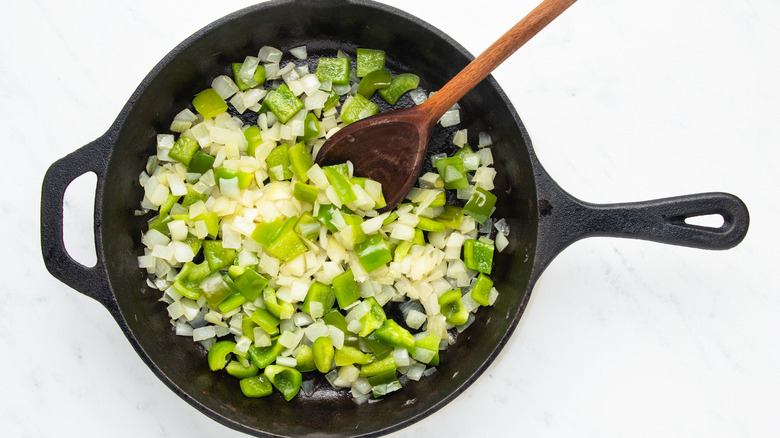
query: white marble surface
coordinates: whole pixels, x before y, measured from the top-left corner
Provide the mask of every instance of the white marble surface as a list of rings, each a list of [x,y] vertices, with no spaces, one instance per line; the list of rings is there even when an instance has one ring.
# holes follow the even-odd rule
[[[660,0],[649,2],[582,0],[494,73],[528,128],[541,162],[562,186],[580,198],[597,203],[640,200],[705,191],[726,191],[739,195],[750,208],[752,224],[746,240],[732,251],[712,252],[618,239],[590,239],[577,243],[557,258],[537,285],[525,315],[506,349],[478,382],[440,412],[392,436],[484,436],[489,433],[536,437],[780,437],[780,289],[777,278],[778,215],[780,103],[780,4],[774,0]],[[8,2],[0,19],[0,123],[4,146],[2,224],[7,233],[2,250],[4,284],[0,289],[0,425],[6,437],[100,436],[133,437],[244,437],[202,415],[167,389],[139,359],[106,310],[53,278],[44,270],[39,247],[39,196],[43,174],[50,163],[103,134],[147,72],[179,42],[213,20],[253,2],[244,0],[174,2],[141,0],[59,2],[38,0]],[[537,1],[392,0],[387,2],[431,22],[477,54],[533,7]],[[75,258],[95,260],[90,233],[90,188],[80,181],[67,199],[68,246]]]

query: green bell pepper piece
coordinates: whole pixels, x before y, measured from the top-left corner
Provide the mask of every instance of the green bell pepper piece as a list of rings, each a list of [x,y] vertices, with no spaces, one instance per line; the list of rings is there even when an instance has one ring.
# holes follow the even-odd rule
[[[396,247],[393,256],[393,262],[399,263],[407,256],[410,250],[413,245],[412,241],[401,241]]]
[[[330,370],[335,354],[335,350],[332,343],[332,339],[326,335],[318,338],[313,342],[312,349],[313,358],[316,368],[322,373],[326,373]]]
[[[351,61],[347,58],[334,58],[322,57],[318,60],[318,65],[314,73],[321,82],[330,80],[333,85],[348,85],[350,82],[350,73]]]
[[[367,98],[371,98],[376,90],[386,88],[390,86],[392,77],[390,71],[383,69],[378,69],[367,74],[360,80],[357,92]]]
[[[225,269],[234,263],[237,253],[236,249],[226,248],[222,247],[222,241],[218,240],[207,240],[203,242],[203,248],[204,256],[209,265],[210,269],[213,271]]]
[[[268,284],[269,280],[251,268],[245,268],[243,272],[234,279],[233,283],[236,289],[249,301],[255,301],[261,294],[263,290]]]
[[[213,164],[216,158],[199,150],[194,153],[188,165],[187,171],[190,173],[197,173],[201,174],[205,173],[212,168]]]
[[[208,195],[204,193],[204,194],[194,191],[191,187],[187,187],[187,193],[182,199],[181,203],[183,207],[189,208],[193,204],[199,201],[204,201],[204,202],[208,199]]]
[[[286,221],[281,217],[276,217],[275,219],[271,220],[262,221],[257,224],[255,229],[250,236],[251,238],[265,247],[271,246],[275,238],[279,233]]]
[[[174,144],[168,154],[169,157],[186,165],[189,165],[195,154],[200,148],[198,142],[192,138],[181,135]]]
[[[251,79],[247,80],[239,77],[238,72],[242,69],[243,63],[233,63],[231,64],[234,80],[240,91],[244,91],[256,87],[265,82],[266,73],[265,68],[262,64],[258,65]]]
[[[275,290],[270,287],[266,287],[263,291],[263,299],[266,305],[266,309],[274,316],[280,319],[290,319],[295,312],[295,306],[292,304],[278,299]]]
[[[228,110],[228,105],[213,88],[207,88],[196,95],[192,102],[197,112],[201,114],[204,118],[209,119]]]
[[[251,183],[253,176],[251,173],[244,172],[242,171],[224,168],[219,168],[214,171],[214,174],[218,184],[220,179],[227,179],[238,178],[238,185],[239,189],[246,189]]]
[[[294,228],[298,218],[294,216],[288,219],[274,238],[273,242],[267,248],[268,253],[286,262],[291,260],[306,252],[308,248],[301,240],[299,236],[295,233]]]
[[[233,292],[226,282],[224,277],[217,271],[214,271],[201,281],[199,285],[201,294],[212,308],[217,308],[219,304],[229,297]]]
[[[322,224],[309,212],[305,210],[298,219],[294,227],[295,233],[309,240],[313,240],[317,238]]]
[[[439,221],[420,216],[419,221],[416,227],[422,231],[433,232],[441,232],[446,230],[446,225]]]
[[[274,362],[276,359],[285,349],[284,345],[279,344],[277,339],[271,346],[263,347],[257,347],[251,344],[248,350],[247,355],[250,361],[260,369],[265,368]]]
[[[342,108],[340,116],[342,123],[349,124],[376,114],[380,111],[378,105],[368,99],[360,94],[355,94],[346,99]],[[380,93],[387,89],[379,89]]]
[[[260,129],[256,126],[251,126],[244,130],[244,136],[247,142],[247,155],[254,157],[256,149],[263,141]]]
[[[207,359],[209,366],[212,371],[218,371],[226,367],[228,355],[233,353],[237,343],[230,341],[219,341],[212,346],[208,353]]]
[[[202,241],[196,237],[191,234],[188,234],[188,235],[183,242],[192,248],[193,254],[198,254],[200,251],[202,247]]]
[[[239,307],[247,302],[247,298],[236,290],[234,290],[229,296],[219,303],[218,310],[222,313],[227,313]],[[233,282],[227,277],[223,277],[230,288],[234,289],[231,284]]]
[[[225,369],[228,374],[234,377],[241,379],[252,377],[258,374],[259,368],[253,363],[249,362],[249,365],[244,365],[240,362],[235,360],[231,360],[227,365]]]
[[[167,224],[175,219],[168,215],[159,215],[159,214],[148,220],[147,225],[148,229],[154,229],[160,232],[170,238],[171,234]]]
[[[255,398],[264,397],[270,395],[273,391],[273,387],[269,379],[263,374],[259,374],[254,376],[241,379],[239,385],[242,392],[246,397]]]
[[[280,320],[266,309],[256,308],[250,318],[256,325],[264,330],[268,335],[273,336],[279,333],[279,328]]]
[[[403,348],[413,353],[415,346],[415,340],[412,334],[407,330],[391,319],[386,319],[382,325],[373,333],[377,339],[395,347]]]
[[[296,176],[298,180],[304,183],[308,181],[307,171],[312,167],[314,163],[310,154],[304,142],[299,142],[288,148],[288,153],[291,170],[294,176]]]
[[[461,189],[469,187],[468,178],[461,159],[457,157],[449,157],[447,158],[442,158],[436,161],[436,167],[444,183],[444,188],[448,190],[457,189]]]
[[[464,261],[467,268],[472,269],[485,274],[490,274],[492,267],[494,248],[493,244],[473,239],[467,239],[464,243]]]
[[[322,132],[319,121],[316,116],[312,113],[308,113],[304,120],[304,134],[302,140],[307,143],[321,136]]]
[[[375,358],[384,358],[393,351],[393,347],[384,342],[377,339],[374,333],[372,333],[366,337],[360,338],[371,351]]]
[[[301,372],[310,372],[316,370],[316,366],[314,362],[313,353],[312,349],[306,344],[302,344],[299,348],[295,356],[296,360],[296,369]]]
[[[455,289],[444,293],[439,297],[440,312],[445,316],[447,322],[453,325],[460,325],[465,323],[468,319],[468,309],[463,305],[461,292],[459,289]]]
[[[205,261],[199,264],[191,262],[186,262],[174,280],[173,287],[176,291],[187,298],[195,300],[199,298],[201,292],[198,286],[200,282],[210,274],[211,270],[207,262]]]
[[[360,298],[360,294],[358,286],[354,279],[354,275],[351,269],[343,272],[334,277],[332,281],[333,290],[337,302],[340,308],[343,309],[356,301]]]
[[[327,325],[330,325],[339,329],[346,334],[348,333],[348,324],[344,315],[339,311],[334,308],[331,312],[326,312],[322,319]],[[334,299],[335,301],[335,294]]]
[[[331,204],[327,204],[323,205],[320,205],[316,218],[331,232],[334,233],[338,232],[338,230],[332,221],[334,215],[338,209],[335,205]]]
[[[481,224],[485,223],[487,219],[491,216],[497,199],[495,195],[480,187],[475,187],[467,203],[463,208],[464,214],[469,215]]]
[[[336,168],[333,166],[324,166],[323,169],[329,182],[334,188],[341,202],[345,204],[353,202],[357,200],[357,196],[352,188],[350,180],[345,176]]]
[[[351,180],[352,184],[358,184],[361,188],[366,189],[366,182],[369,178],[361,177],[353,177]],[[383,208],[387,205],[384,197],[383,192],[380,192],[380,197],[379,201],[374,205],[374,209],[379,209]]]
[[[303,108],[304,105],[302,101],[290,91],[289,87],[285,84],[281,84],[276,90],[269,93],[264,102],[281,123],[285,123]]]
[[[403,94],[418,87],[419,83],[419,76],[409,73],[402,73],[392,78],[391,85],[388,87],[378,90],[379,95],[390,105],[394,105]]]
[[[302,304],[301,309],[304,312],[311,314],[311,303],[315,302],[322,303],[323,315],[331,309],[335,303],[336,298],[332,287],[323,283],[313,282],[310,286],[306,296]]]
[[[164,203],[159,206],[158,213],[160,215],[167,215],[175,204],[176,204],[181,197],[169,194]]]
[[[381,50],[362,48],[357,48],[356,53],[356,73],[358,77],[364,77],[371,72],[384,69],[386,56],[385,52]]]
[[[241,331],[243,336],[248,337],[253,343],[255,340],[254,329],[258,325],[248,316],[242,318]]]
[[[477,278],[471,291],[471,295],[472,299],[478,303],[483,306],[488,306],[490,305],[488,297],[493,286],[493,282],[490,277],[482,273],[480,273]]]
[[[274,387],[282,393],[286,401],[289,401],[296,396],[301,387],[302,379],[301,372],[294,368],[278,365],[269,365],[264,369],[264,374],[271,382]]]
[[[270,179],[274,181],[288,180],[292,178],[293,174],[291,167],[289,152],[289,146],[285,143],[283,143],[271,150],[266,159],[266,162]],[[281,173],[273,169],[281,165]]]
[[[360,319],[361,325],[361,329],[358,335],[364,338],[382,326],[385,321],[387,320],[386,315],[383,309],[373,297],[369,297],[365,299],[371,305],[369,311]]]
[[[432,358],[426,363],[433,366],[439,365],[439,349],[440,339],[434,335],[428,335],[415,340],[415,351],[412,355],[414,359],[423,362],[423,355],[419,354],[419,350],[426,350],[434,352]],[[424,354],[426,360],[429,354]]]
[[[394,374],[397,368],[393,355],[391,354],[380,360],[375,361],[369,364],[361,365],[360,376],[368,378],[392,372]]]
[[[369,273],[393,260],[393,257],[387,242],[381,234],[375,234],[363,242],[355,244],[354,248],[359,261],[365,270]]]
[[[323,112],[335,107],[339,102],[340,101],[340,97],[335,91],[331,91],[327,99],[326,100],[322,109]]]
[[[357,215],[351,214],[342,214],[343,217],[347,226],[352,226],[352,243],[355,245],[365,243],[368,237],[363,230],[361,224],[363,223],[363,219]]]
[[[370,363],[372,360],[371,356],[354,347],[344,345],[341,349],[335,350],[334,360],[336,366],[342,366],[354,364],[359,364],[361,365]]]
[[[316,202],[319,194],[319,190],[314,186],[299,182],[296,182],[294,186],[293,192],[293,196],[297,199],[301,201],[306,202],[312,205]]]

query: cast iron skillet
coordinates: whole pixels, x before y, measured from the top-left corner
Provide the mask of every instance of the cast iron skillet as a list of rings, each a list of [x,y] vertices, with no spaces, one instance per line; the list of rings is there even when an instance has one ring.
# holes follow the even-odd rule
[[[220,19],[191,36],[172,51],[146,76],[106,134],[54,163],[44,177],[41,206],[41,238],[43,255],[48,270],[61,281],[102,303],[109,310],[141,358],[167,386],[194,407],[224,425],[256,436],[377,436],[405,427],[441,408],[473,383],[495,358],[509,338],[525,308],[535,281],[555,256],[571,243],[586,236],[621,236],[707,249],[727,249],[741,242],[747,231],[749,219],[745,205],[736,197],[718,192],[629,204],[595,205],[577,200],[561,189],[541,167],[532,149],[530,139],[510,102],[491,76],[461,100],[463,128],[492,133],[497,171],[498,216],[510,220],[510,247],[496,257],[493,277],[501,294],[494,307],[479,310],[477,320],[443,356],[438,372],[372,404],[355,405],[346,392],[335,392],[320,381],[314,396],[300,396],[286,404],[278,394],[262,399],[244,399],[232,377],[208,371],[204,352],[189,340],[175,336],[157,291],[149,290],[135,258],[143,252],[140,237],[147,217],[133,217],[143,193],[137,182],[148,155],[154,152],[156,134],[166,132],[170,121],[211,79],[266,44],[285,50],[305,44],[311,54],[333,56],[338,47],[351,54],[359,46],[386,50],[391,69],[418,73],[426,90],[437,90],[473,58],[463,47],[430,25],[397,9],[365,0],[281,0],[253,6]],[[66,253],[62,237],[62,195],[70,182],[88,171],[97,175],[94,221],[97,265],[90,268],[79,264]],[[685,218],[708,214],[722,215],[725,224],[715,229],[685,224]],[[437,128],[430,153],[441,152],[451,141],[451,132]]]

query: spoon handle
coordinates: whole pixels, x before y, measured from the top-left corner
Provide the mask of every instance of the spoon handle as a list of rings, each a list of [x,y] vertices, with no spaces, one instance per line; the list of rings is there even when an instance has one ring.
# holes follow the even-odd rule
[[[541,30],[573,4],[577,0],[545,0],[516,24],[462,70],[426,102],[434,123],[437,120],[469,91],[484,79],[497,67]]]

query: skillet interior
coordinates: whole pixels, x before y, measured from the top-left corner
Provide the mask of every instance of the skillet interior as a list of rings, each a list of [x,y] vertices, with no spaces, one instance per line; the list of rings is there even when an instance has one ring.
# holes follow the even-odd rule
[[[211,79],[248,55],[254,55],[262,45],[271,45],[283,50],[306,44],[311,55],[333,56],[338,48],[352,54],[357,46],[386,50],[390,68],[396,71],[410,71],[420,75],[424,89],[437,90],[472,58],[461,46],[431,26],[393,8],[364,1],[323,1],[315,2],[287,1],[266,3],[237,12],[206,27],[182,43],[160,62],[135,92],[109,133],[117,138],[106,169],[106,182],[100,202],[100,240],[110,285],[117,301],[118,312],[113,313],[141,357],[169,387],[199,410],[226,425],[255,435],[312,436],[337,436],[387,433],[418,420],[444,405],[476,379],[499,352],[516,325],[528,299],[537,231],[536,191],[528,136],[508,100],[491,77],[461,100],[461,127],[469,127],[470,143],[475,143],[477,131],[490,131],[494,140],[493,151],[499,175],[496,182],[499,208],[493,217],[505,217],[511,224],[510,249],[497,256],[493,276],[501,295],[494,307],[479,310],[476,321],[444,354],[438,372],[387,396],[377,403],[356,406],[346,392],[334,392],[322,381],[313,397],[300,396],[286,404],[278,393],[263,399],[244,399],[234,378],[208,370],[204,352],[187,338],[174,336],[163,304],[157,301],[160,292],[146,288],[144,275],[137,267],[136,257],[142,253],[140,237],[146,219],[132,216],[142,196],[137,177],[144,167],[147,156],[154,151],[156,133],[165,133],[174,115],[189,104],[195,93],[209,86]],[[436,129],[430,153],[444,151],[451,143],[452,130]]]

